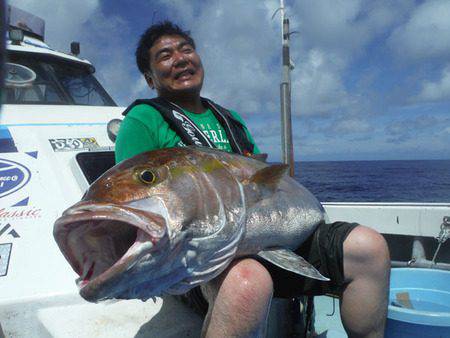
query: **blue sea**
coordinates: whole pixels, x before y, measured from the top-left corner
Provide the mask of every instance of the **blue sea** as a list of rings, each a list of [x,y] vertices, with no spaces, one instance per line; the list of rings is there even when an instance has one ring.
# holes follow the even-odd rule
[[[397,160],[395,161],[338,161],[316,162],[296,162],[295,173],[295,178],[308,189],[322,202],[429,202],[450,203],[450,160]]]

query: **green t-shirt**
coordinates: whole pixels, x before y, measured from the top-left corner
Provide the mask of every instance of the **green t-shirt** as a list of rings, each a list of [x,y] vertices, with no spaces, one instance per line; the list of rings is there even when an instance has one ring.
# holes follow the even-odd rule
[[[115,153],[116,163],[136,155],[143,152],[157,149],[184,146],[183,142],[176,132],[171,129],[168,124],[157,110],[153,107],[145,104],[141,104],[134,107],[130,110],[121,124],[117,138],[115,148]],[[208,108],[204,113],[198,114],[184,110],[184,112],[205,134],[216,146],[219,149],[232,152],[231,147],[226,135],[225,131],[210,109]],[[245,130],[246,134],[250,142],[254,144],[254,153],[260,152],[246,127]],[[230,111],[233,116],[245,126],[244,122],[236,112]]]

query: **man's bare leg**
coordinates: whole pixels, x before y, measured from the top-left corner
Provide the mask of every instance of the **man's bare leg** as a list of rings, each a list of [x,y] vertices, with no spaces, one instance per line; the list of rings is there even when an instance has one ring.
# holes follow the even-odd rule
[[[343,293],[341,300],[341,318],[344,326],[347,332],[350,337],[383,337],[386,319],[388,298],[390,266],[390,259],[387,245],[383,237],[375,231],[367,227],[357,226],[348,236],[344,242],[344,273],[345,279],[348,284]]]
[[[261,264],[254,260],[250,259],[245,259],[231,263],[233,264],[220,276],[206,285],[202,287],[202,291],[209,304],[209,309],[203,326],[202,337],[264,337],[266,328],[266,323],[273,292],[273,284],[269,273]]]

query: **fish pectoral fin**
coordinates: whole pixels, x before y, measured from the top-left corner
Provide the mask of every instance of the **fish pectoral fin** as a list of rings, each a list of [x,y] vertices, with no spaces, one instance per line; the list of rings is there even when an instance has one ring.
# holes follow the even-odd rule
[[[256,154],[253,154],[249,155],[249,157],[262,162],[267,162],[268,154],[266,153],[260,153]]]
[[[288,173],[289,166],[285,164],[274,164],[259,170],[253,175],[248,179],[249,182],[267,186],[267,187],[271,187],[275,188],[279,183],[282,178]]]
[[[309,277],[315,279],[325,281],[329,281],[330,279],[324,276],[312,265],[308,262],[302,257],[296,254],[292,251],[287,249],[281,248],[271,248],[258,252],[258,256],[264,259],[281,268],[303,276]]]

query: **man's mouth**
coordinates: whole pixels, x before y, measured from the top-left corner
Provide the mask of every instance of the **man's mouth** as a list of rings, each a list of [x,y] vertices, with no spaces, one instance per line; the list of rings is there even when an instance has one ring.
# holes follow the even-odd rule
[[[186,80],[191,78],[195,73],[196,72],[192,69],[187,69],[185,70],[184,70],[175,74],[175,80]]]

